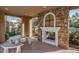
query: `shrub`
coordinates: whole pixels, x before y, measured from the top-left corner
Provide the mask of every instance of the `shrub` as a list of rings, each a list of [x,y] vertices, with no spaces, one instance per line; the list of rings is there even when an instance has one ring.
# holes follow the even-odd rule
[[[5,35],[5,40],[6,42],[9,38],[9,34],[7,32]]]
[[[10,37],[16,35],[16,33],[14,32],[8,32],[8,33]]]
[[[10,37],[16,35],[15,32],[8,32],[8,33]]]
[[[74,31],[76,32],[71,32],[70,35],[69,39],[70,38],[69,42],[76,45],[79,45],[79,31]]]

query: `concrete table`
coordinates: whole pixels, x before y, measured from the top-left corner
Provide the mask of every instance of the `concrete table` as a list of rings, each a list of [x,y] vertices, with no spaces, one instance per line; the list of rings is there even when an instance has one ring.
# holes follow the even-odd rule
[[[20,38],[22,39],[19,41],[24,42],[28,41],[28,44],[32,44],[32,37],[29,37],[29,34],[25,34],[27,35]]]
[[[26,35],[26,39],[28,40],[28,44],[32,44],[32,37],[28,37],[31,35],[27,34]]]
[[[6,44],[2,44],[1,47],[4,48],[4,51],[2,52],[7,53],[9,52],[9,49],[16,48],[16,53],[22,52],[21,51],[21,46],[25,45],[21,43],[17,44],[13,44],[5,43]]]
[[[28,44],[32,44],[32,38],[30,37],[26,37],[27,40],[28,38]]]

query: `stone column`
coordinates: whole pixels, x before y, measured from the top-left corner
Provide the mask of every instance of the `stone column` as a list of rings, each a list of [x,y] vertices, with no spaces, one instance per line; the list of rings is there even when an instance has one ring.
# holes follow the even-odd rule
[[[44,15],[38,15],[38,19],[40,24],[39,26],[38,33],[39,31],[38,36],[38,40],[42,42],[42,29],[41,31],[40,27],[43,27],[43,21]]]

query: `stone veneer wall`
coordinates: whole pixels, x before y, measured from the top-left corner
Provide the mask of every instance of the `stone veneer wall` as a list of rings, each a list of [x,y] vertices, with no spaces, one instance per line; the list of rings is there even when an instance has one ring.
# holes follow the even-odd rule
[[[69,11],[68,13],[69,9],[68,7],[58,7],[60,8],[56,8],[52,10],[51,8],[51,12],[53,12],[56,16],[56,25],[57,27],[61,27],[61,28],[58,35],[59,39],[59,46],[64,48],[68,48],[69,46],[69,39],[68,26],[68,15]],[[38,18],[40,22],[40,24],[39,28],[40,28],[41,26],[42,28],[43,22],[43,18],[45,14],[46,13],[42,13],[38,15]],[[42,36],[41,38],[42,33],[41,35],[41,30],[39,29],[39,36],[38,38],[41,42],[41,40]],[[47,12],[49,12],[48,10]],[[53,8],[53,7],[52,6],[52,8]]]

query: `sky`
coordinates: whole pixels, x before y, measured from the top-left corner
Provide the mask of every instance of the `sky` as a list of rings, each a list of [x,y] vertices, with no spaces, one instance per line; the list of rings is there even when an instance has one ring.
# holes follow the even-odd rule
[[[73,9],[75,10],[70,10],[69,15],[70,16],[75,15],[73,14],[78,13],[79,15],[79,9]]]
[[[21,18],[14,16],[6,16],[9,17],[8,21],[13,22],[17,22],[19,20],[16,20]]]

